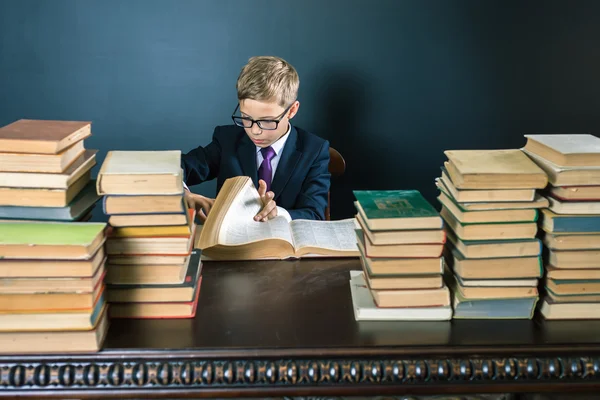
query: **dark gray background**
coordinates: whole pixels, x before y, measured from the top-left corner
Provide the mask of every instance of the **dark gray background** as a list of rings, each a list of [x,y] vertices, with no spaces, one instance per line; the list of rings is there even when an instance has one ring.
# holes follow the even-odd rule
[[[434,178],[438,176],[446,149],[515,148],[524,145],[524,132],[593,133],[600,131],[600,1],[417,0],[300,0],[296,1],[254,0],[169,0],[105,1],[69,0],[0,0],[0,126],[21,118],[91,120],[94,132],[86,147],[100,149],[98,160],[101,164],[108,150],[180,149],[185,152],[209,141],[215,125],[228,124],[236,102],[235,82],[242,65],[253,55],[279,55],[295,65],[300,75],[300,111],[294,123],[329,140],[347,158],[347,175],[332,182],[332,218],[353,217],[352,189],[419,189],[436,207]],[[196,188],[198,192],[214,195],[214,181]]]

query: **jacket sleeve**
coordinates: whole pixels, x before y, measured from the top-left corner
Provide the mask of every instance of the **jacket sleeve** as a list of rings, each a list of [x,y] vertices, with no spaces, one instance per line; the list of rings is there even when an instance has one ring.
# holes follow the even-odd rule
[[[203,182],[211,180],[218,176],[221,157],[221,145],[219,139],[219,127],[216,127],[213,133],[212,140],[207,146],[200,146],[183,155],[181,159],[181,166],[183,170],[184,183],[190,186],[199,184]]]
[[[321,220],[325,220],[325,210],[327,206],[331,175],[329,172],[329,142],[325,140],[308,172],[307,176],[302,185],[301,192],[296,201],[294,208],[287,210],[292,219],[300,219]]]

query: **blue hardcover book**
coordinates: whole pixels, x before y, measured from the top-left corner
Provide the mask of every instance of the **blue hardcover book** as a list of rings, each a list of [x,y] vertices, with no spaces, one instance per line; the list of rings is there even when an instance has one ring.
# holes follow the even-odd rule
[[[557,214],[547,209],[542,210],[541,226],[543,230],[549,233],[600,233],[600,215],[583,215],[561,214]]]
[[[453,304],[454,312],[453,318],[458,319],[532,319],[539,297],[516,298],[510,299],[489,299],[467,300],[459,296],[455,295]]]
[[[93,178],[70,203],[65,207],[38,207],[16,206],[0,206],[0,219],[11,220],[33,220],[56,221],[74,221],[84,216],[87,212],[93,208],[95,204],[100,198],[96,191],[96,183]]]

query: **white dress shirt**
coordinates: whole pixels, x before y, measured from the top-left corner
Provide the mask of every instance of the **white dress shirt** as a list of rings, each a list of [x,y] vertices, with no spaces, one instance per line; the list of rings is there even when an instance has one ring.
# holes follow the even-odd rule
[[[288,138],[291,130],[291,125],[292,124],[288,123],[288,129],[284,135],[271,145],[271,146],[275,152],[275,156],[271,159],[272,175],[271,179],[273,180],[283,149]],[[261,151],[261,147],[256,146],[256,151],[257,171],[261,164],[264,159]],[[277,206],[277,214],[285,217],[289,221],[291,221],[291,217],[287,210],[281,207]]]

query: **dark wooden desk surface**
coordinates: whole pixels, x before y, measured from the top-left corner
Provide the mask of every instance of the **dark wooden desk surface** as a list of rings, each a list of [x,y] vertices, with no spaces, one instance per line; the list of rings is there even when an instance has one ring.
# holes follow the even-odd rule
[[[205,263],[198,311],[195,319],[171,320],[113,320],[103,350],[98,354],[0,357],[0,395],[99,396],[137,397],[172,396],[218,396],[308,394],[513,392],[557,390],[566,388],[587,391],[600,389],[600,321],[493,321],[457,320],[446,322],[355,322],[353,314],[349,286],[349,270],[361,268],[358,259],[323,260]]]

